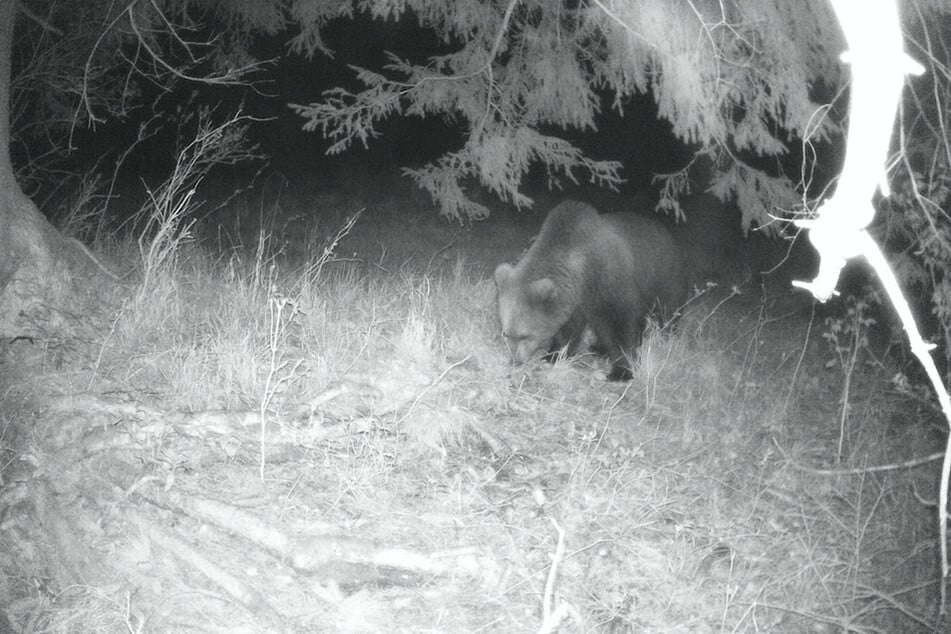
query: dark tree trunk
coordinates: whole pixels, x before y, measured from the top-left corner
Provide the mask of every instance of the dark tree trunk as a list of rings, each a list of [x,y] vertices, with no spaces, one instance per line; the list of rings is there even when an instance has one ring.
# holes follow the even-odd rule
[[[31,329],[21,319],[45,299],[46,291],[53,277],[53,254],[63,239],[39,211],[35,204],[24,194],[15,177],[10,154],[10,100],[12,47],[17,8],[17,0],[0,0],[0,335],[21,334]]]

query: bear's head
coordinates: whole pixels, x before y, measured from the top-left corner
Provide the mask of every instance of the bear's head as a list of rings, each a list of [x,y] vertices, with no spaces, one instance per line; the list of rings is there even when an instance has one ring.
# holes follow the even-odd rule
[[[504,262],[498,266],[495,272],[499,317],[502,328],[502,333],[507,342],[512,359],[517,363],[523,363],[529,360],[540,351],[547,352],[555,336],[568,318],[559,305],[557,287],[553,280],[547,277],[526,282],[515,268]]]

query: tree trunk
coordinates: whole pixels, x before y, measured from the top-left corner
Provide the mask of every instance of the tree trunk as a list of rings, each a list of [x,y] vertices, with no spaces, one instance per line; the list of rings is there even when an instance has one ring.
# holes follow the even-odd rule
[[[35,204],[24,194],[15,177],[10,154],[10,101],[12,46],[17,8],[17,0],[0,0],[0,335],[15,335],[28,334],[33,330],[28,323],[31,313],[50,299],[48,292],[54,285],[55,274],[53,255],[63,239],[39,211]]]

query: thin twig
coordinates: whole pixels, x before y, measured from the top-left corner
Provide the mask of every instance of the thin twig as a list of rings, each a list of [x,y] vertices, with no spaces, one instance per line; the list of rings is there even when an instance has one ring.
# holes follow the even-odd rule
[[[471,358],[471,354],[445,368],[443,372],[432,382],[423,389],[416,397],[405,414],[397,421],[397,425],[401,424],[412,412],[422,397],[438,384],[446,375],[450,371],[456,367],[463,364]]]
[[[42,28],[60,37],[64,37],[64,32],[59,28],[52,25],[46,20],[30,9],[28,5],[24,2],[18,2],[17,7],[21,13],[38,24]]]
[[[806,353],[815,316],[815,304],[813,303],[810,316],[809,324],[808,324],[801,351],[796,367],[791,378],[789,387],[783,407],[784,414],[788,412],[789,404],[797,382],[797,378],[800,370]]]
[[[546,634],[556,631],[560,623],[569,612],[567,604],[561,603],[552,611],[553,599],[559,564],[564,559],[565,545],[565,532],[554,519],[549,518],[558,535],[556,550],[552,557],[552,563],[547,577],[543,599],[543,622],[539,630],[539,634]]]

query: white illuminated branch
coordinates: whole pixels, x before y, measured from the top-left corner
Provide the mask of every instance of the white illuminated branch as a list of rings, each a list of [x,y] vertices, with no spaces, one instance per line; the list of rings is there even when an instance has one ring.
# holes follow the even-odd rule
[[[796,222],[809,230],[809,237],[820,256],[819,272],[813,281],[792,283],[811,292],[822,302],[833,295],[842,267],[851,257],[864,256],[876,272],[908,335],[911,349],[923,366],[934,388],[946,418],[951,426],[951,403],[930,353],[934,346],[923,341],[896,278],[878,246],[866,230],[874,215],[872,200],[878,185],[886,197],[889,193],[884,171],[905,74],[921,74],[923,67],[904,54],[899,20],[895,0],[831,0],[850,48],[842,58],[851,65],[850,109],[845,162],[833,197],[820,206],[816,218]],[[942,575],[941,586],[941,614],[946,611],[946,590],[949,568],[947,547],[948,501],[948,482],[951,469],[951,433],[942,465],[938,513]]]

